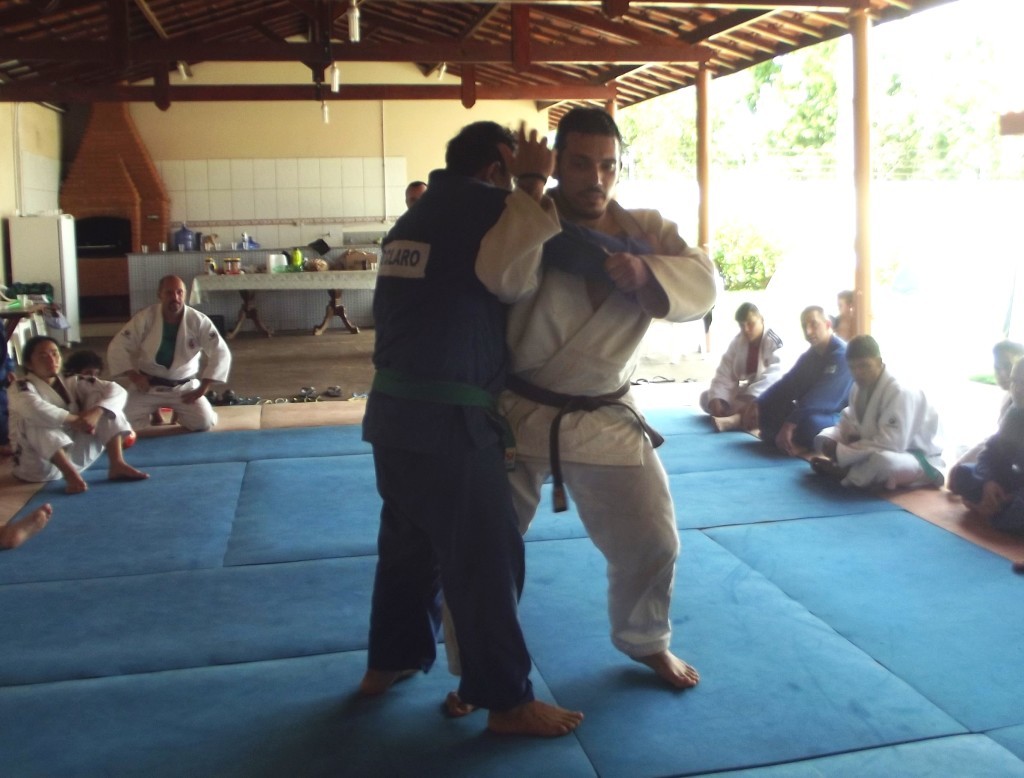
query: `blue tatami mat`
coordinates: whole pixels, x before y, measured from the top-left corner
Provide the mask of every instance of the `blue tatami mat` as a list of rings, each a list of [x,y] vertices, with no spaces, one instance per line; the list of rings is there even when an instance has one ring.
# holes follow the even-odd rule
[[[587,539],[528,544],[528,576],[522,604],[522,620],[535,664],[560,703],[584,711],[586,718],[577,735],[600,776],[668,776],[752,766],[964,732],[963,727],[917,691],[834,631],[758,573],[698,532],[684,532],[672,611],[675,652],[692,663],[703,675],[699,687],[681,692],[669,689],[649,669],[631,661],[611,646],[608,633],[604,560]]]
[[[479,712],[459,720],[445,719],[439,705],[455,684],[446,671],[443,650],[433,671],[402,682],[380,698],[360,699],[352,695],[366,667],[365,651],[218,667],[0,689],[0,772],[8,776],[111,776],[251,778],[367,776],[461,776],[595,778],[594,770],[574,737],[546,739],[502,737],[485,732],[485,713]],[[550,692],[533,672],[537,698],[551,700]]]
[[[228,431],[214,433],[186,433],[141,439],[125,456],[135,466],[143,469],[156,465],[237,461],[299,457],[332,456],[370,453],[370,445],[361,441],[361,425],[347,425],[301,428]],[[103,461],[93,467],[106,466]]]
[[[690,408],[658,408],[644,411],[644,417],[652,427],[664,436],[695,433],[700,434],[706,434],[713,431],[712,423],[707,415]]]
[[[244,463],[232,462],[224,464],[148,467],[149,480],[134,482],[111,482],[106,479],[106,468],[98,465],[86,472],[89,491],[74,496],[63,493],[63,481],[48,484],[30,501],[21,515],[48,501],[53,505],[53,516],[45,530],[12,553],[0,554],[0,584],[9,583],[119,576],[221,566],[226,548],[245,468]]]
[[[969,728],[978,731],[1024,723],[1024,677],[1021,662],[1024,639],[1024,600],[1021,577],[1009,574],[1004,559],[900,510],[818,521],[804,520],[709,530],[707,534],[756,569]]]
[[[993,730],[987,733],[992,739],[1015,754],[1019,758],[1024,760],[1024,724],[1015,726]]]
[[[347,456],[261,460],[248,463],[225,561],[228,565],[255,564],[360,555],[375,555],[381,502],[376,489],[372,460],[368,454]]]
[[[0,586],[0,612],[4,617],[0,645],[0,685],[32,684],[50,681],[138,673],[366,648],[370,599],[376,559],[372,557],[328,560],[62,582]]]
[[[795,469],[808,468],[805,461],[786,456],[757,439],[745,434],[729,434],[709,432],[705,434],[687,434],[667,436],[664,444],[656,450],[668,474],[696,472],[710,472],[727,469],[766,467]]]
[[[935,778],[939,776],[961,776],[973,778],[1006,778],[1024,776],[1024,763],[983,735],[963,735],[844,754],[775,766],[714,774],[718,778],[855,778],[871,778],[896,775],[900,778]]]
[[[682,529],[815,517],[831,516],[892,510],[892,503],[861,490],[844,488],[834,481],[816,476],[805,463],[803,468],[768,468],[760,467],[735,470],[717,470],[712,473],[687,473],[670,475],[670,483],[675,505],[678,526]],[[749,500],[749,495],[757,495],[756,501]]]

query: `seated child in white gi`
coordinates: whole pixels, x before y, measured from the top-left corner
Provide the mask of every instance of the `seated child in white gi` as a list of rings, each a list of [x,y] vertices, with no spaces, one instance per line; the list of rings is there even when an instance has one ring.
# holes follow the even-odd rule
[[[81,474],[106,450],[109,461],[109,479],[114,480],[143,480],[149,476],[126,463],[123,453],[123,439],[133,431],[123,413],[127,394],[118,384],[90,376],[60,377],[62,359],[58,343],[50,337],[37,336],[26,343],[23,353],[28,375],[16,382],[10,395],[10,425],[14,455],[13,474],[23,481],[40,482],[65,479],[68,494],[84,492],[88,487]]]

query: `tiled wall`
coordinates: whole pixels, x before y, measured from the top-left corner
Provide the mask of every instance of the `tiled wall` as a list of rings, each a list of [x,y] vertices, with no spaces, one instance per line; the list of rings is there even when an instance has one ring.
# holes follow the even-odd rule
[[[404,157],[371,158],[338,157],[324,158],[167,160],[156,163],[171,200],[170,227],[172,234],[184,221],[193,231],[217,235],[224,248],[246,231],[263,247],[303,246],[321,237],[332,245],[342,245],[341,233],[363,223],[378,225],[392,221],[405,211],[406,161]]]
[[[60,176],[60,161],[29,152],[21,151],[19,156],[21,188],[20,196],[21,212],[26,215],[55,212],[59,205],[58,195]]]

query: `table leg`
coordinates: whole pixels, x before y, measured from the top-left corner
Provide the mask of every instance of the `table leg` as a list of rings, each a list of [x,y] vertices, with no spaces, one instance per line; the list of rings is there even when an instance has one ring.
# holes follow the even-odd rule
[[[324,331],[328,328],[330,322],[335,315],[341,318],[351,334],[359,334],[359,328],[352,324],[347,316],[344,305],[340,302],[343,290],[337,289],[328,291],[330,300],[326,308],[325,316],[321,324],[314,328],[313,334],[317,336],[322,335]]]
[[[260,317],[255,302],[255,292],[247,290],[240,290],[239,293],[242,299],[242,304],[240,308],[237,320],[233,329],[227,335],[227,339],[233,339],[238,332],[242,324],[246,318],[251,319],[260,331],[262,331],[267,337],[271,337],[273,333],[270,329],[265,326]]]

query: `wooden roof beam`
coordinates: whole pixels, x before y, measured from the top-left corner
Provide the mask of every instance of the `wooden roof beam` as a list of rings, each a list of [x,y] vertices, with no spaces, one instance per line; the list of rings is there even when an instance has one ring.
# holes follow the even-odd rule
[[[320,43],[235,43],[230,41],[206,42],[172,40],[128,44],[127,51],[129,61],[138,64],[164,61],[255,62],[289,61],[318,62],[325,56]],[[510,63],[513,57],[512,47],[507,44],[491,44],[468,41],[459,43],[442,40],[428,43],[410,43],[392,47],[352,44],[341,47],[334,53],[333,60],[341,62],[419,62],[444,61],[450,64],[486,63]],[[666,36],[664,42],[639,46],[601,43],[590,45],[556,45],[530,43],[531,61],[537,63],[575,63],[579,62],[626,63],[703,61],[712,53],[705,47],[672,40]],[[110,62],[110,45],[103,42],[40,41],[24,42],[0,41],[0,60],[63,62]]]
[[[468,92],[464,82],[460,85],[342,85],[337,94],[325,89],[320,95],[314,85],[253,84],[237,85],[174,85],[139,86],[127,85],[20,84],[0,83],[0,102],[64,102],[71,103],[116,102],[190,102],[242,101],[251,102],[318,100],[332,101],[377,100],[463,100]],[[475,83],[472,90],[476,100],[577,100],[584,99],[605,100],[615,93],[615,85],[594,85],[582,83],[564,83],[549,85],[491,85]]]

